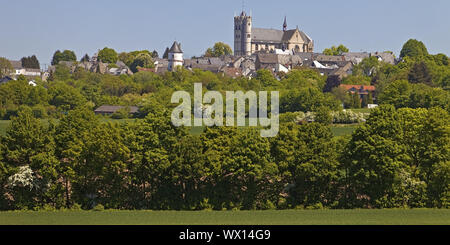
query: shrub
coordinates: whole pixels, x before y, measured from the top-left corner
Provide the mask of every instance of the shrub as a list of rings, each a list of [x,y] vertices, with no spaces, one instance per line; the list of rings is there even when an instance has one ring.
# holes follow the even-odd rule
[[[102,204],[97,204],[93,209],[93,211],[104,211],[105,208],[104,207]]]

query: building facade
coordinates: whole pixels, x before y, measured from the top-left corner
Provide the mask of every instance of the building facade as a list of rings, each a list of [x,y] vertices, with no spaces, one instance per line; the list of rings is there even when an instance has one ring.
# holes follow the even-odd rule
[[[234,17],[234,54],[237,56],[247,56],[257,52],[275,52],[276,49],[286,50],[290,50],[294,52],[313,52],[314,47],[314,43],[312,39],[298,28],[289,30],[287,28],[287,22],[285,17],[282,30],[259,28],[252,28],[252,17],[247,15],[243,10],[240,15]]]

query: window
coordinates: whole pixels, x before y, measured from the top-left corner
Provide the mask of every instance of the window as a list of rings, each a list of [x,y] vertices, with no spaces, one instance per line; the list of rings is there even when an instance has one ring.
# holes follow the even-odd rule
[[[247,38],[250,38],[250,34],[247,34]]]

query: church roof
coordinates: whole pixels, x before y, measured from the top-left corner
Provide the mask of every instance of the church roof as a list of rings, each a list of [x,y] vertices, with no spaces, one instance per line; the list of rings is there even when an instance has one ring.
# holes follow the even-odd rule
[[[293,29],[284,31],[280,30],[273,29],[259,28],[252,28],[252,41],[258,42],[275,42],[277,43],[290,40],[296,31],[298,29]],[[312,39],[307,35],[303,32],[299,30],[300,35],[303,40],[307,43],[312,41]]]
[[[175,41],[169,51],[169,53],[184,53],[181,51],[180,44]]]
[[[281,30],[272,29],[260,28],[252,28],[252,40],[255,41],[275,42],[279,42],[283,39],[283,35],[285,33]]]

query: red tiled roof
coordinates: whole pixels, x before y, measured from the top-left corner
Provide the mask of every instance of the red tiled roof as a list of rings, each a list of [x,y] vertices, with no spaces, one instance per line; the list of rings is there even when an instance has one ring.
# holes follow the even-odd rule
[[[342,84],[340,85],[339,86],[339,87],[343,87],[345,90],[349,90],[353,88],[357,90],[360,90],[375,91],[375,86],[361,85],[354,85]]]

